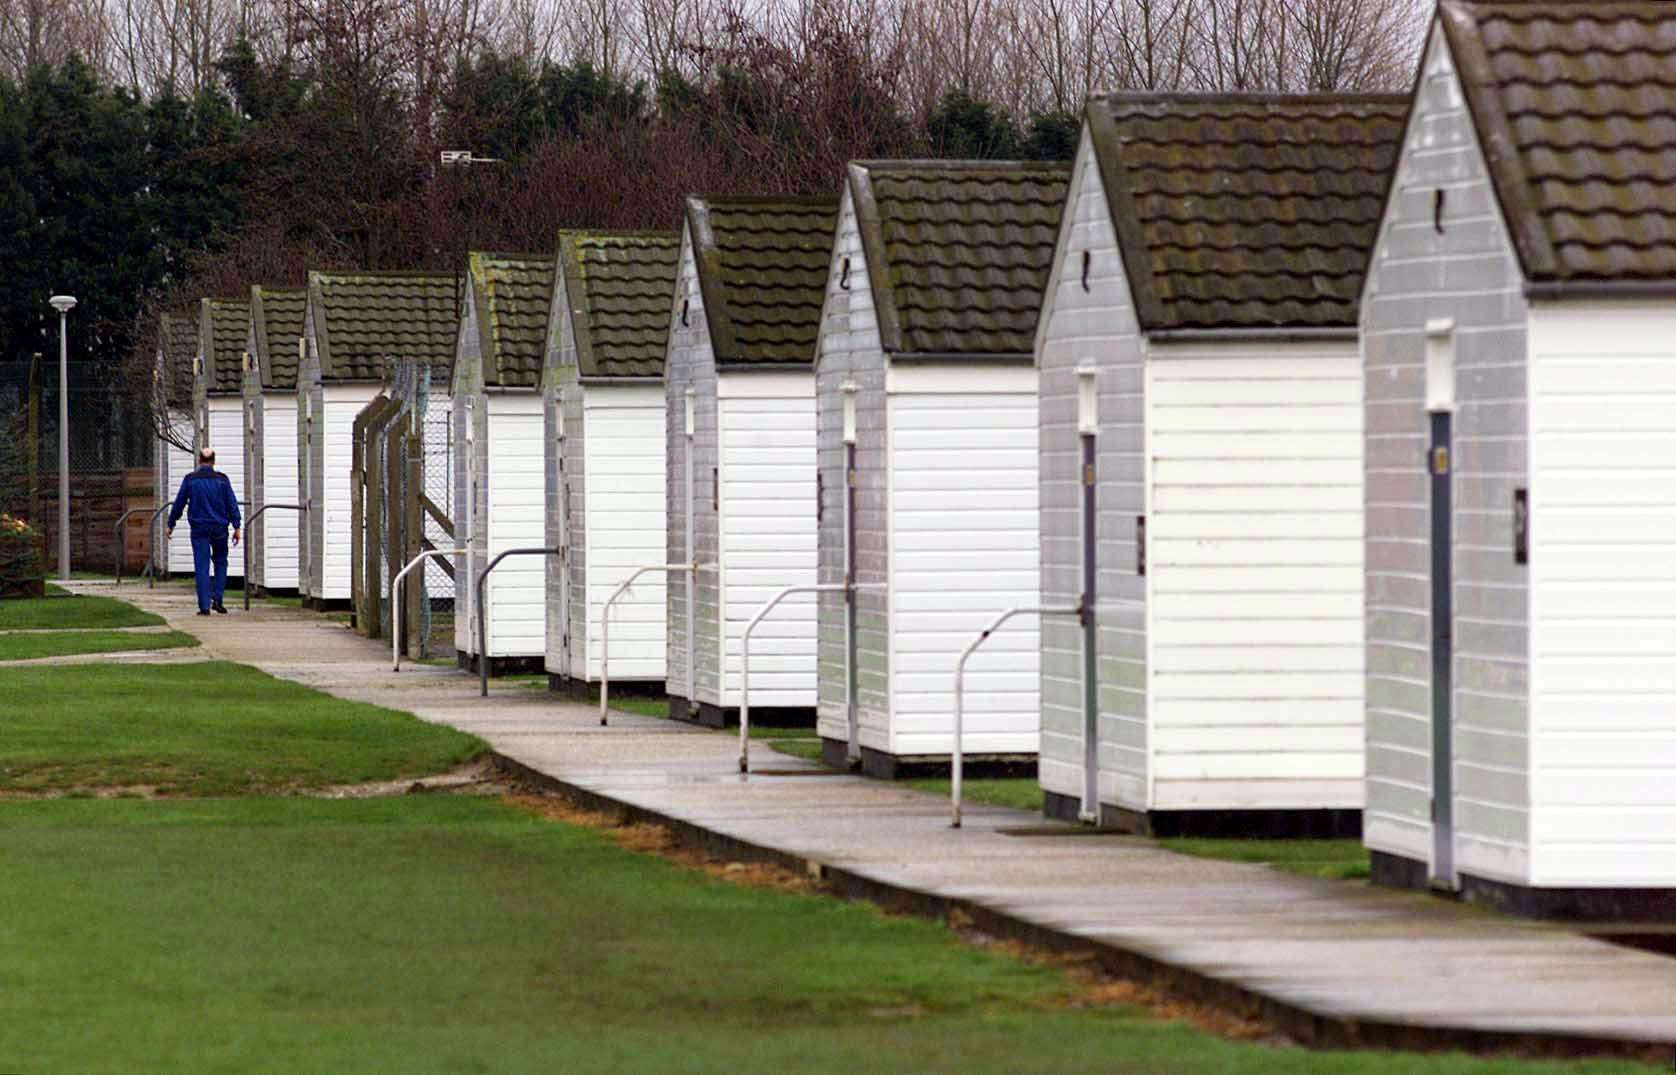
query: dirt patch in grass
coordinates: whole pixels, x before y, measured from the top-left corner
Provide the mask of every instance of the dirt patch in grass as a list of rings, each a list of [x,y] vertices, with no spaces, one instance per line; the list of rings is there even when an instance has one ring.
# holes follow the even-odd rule
[[[1029,965],[1050,967],[1064,974],[1073,987],[1050,1006],[1071,1009],[1122,1007],[1140,1008],[1159,1019],[1182,1022],[1225,1039],[1279,1045],[1296,1044],[1267,1023],[1235,1014],[1146,983],[1116,977],[1099,965],[1098,956],[1092,952],[1058,952],[1007,938],[997,938],[974,928],[969,918],[957,909],[947,918],[951,929],[966,943],[974,947],[1000,952]]]
[[[654,855],[719,880],[748,887],[809,894],[828,891],[823,884],[808,875],[780,865],[756,861],[741,861],[713,855],[684,843],[670,827],[651,822],[628,822],[624,815],[587,809],[560,795],[521,789],[506,796],[515,806],[541,817],[599,831],[620,847],[631,852]]]

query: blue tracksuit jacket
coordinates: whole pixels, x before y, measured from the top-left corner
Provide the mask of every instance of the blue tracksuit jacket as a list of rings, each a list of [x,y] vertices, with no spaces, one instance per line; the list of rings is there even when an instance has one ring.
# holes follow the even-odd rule
[[[169,514],[168,527],[172,530],[185,510],[192,532],[225,532],[228,528],[239,529],[242,521],[237,499],[227,475],[208,466],[201,466],[184,478]]]

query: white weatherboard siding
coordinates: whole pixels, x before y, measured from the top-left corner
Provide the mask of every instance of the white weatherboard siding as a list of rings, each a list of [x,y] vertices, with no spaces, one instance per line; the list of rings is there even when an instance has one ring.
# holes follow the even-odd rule
[[[953,673],[960,653],[1001,610],[1038,604],[1040,577],[1038,542],[1038,422],[1034,368],[960,368],[892,369],[888,413],[890,544],[891,719],[889,742],[878,746],[897,756],[946,755],[953,749]],[[968,752],[1034,754],[1039,745],[1040,631],[1035,617],[1013,620],[967,663],[964,747]],[[960,391],[959,386],[997,377],[1013,391]]]
[[[1148,365],[1150,506],[1148,518],[1151,794],[1149,810],[1218,809],[1360,808],[1363,800],[1363,612],[1362,390],[1358,347],[1352,342],[1312,344],[1211,344],[1151,348]]]
[[[249,493],[245,483],[244,450],[245,419],[242,396],[214,396],[205,400],[208,419],[207,445],[216,452],[216,469],[227,475],[238,500],[242,516],[249,513]],[[244,571],[242,552],[232,551],[228,558],[228,578],[242,578]]]
[[[163,569],[170,574],[191,574],[195,570],[190,541],[190,529],[183,519],[176,529],[172,538],[164,536],[167,526],[167,512],[157,522],[156,539],[166,543],[167,555]],[[166,501],[171,504],[178,493],[183,480],[195,468],[192,454],[173,445],[159,442],[159,450],[166,452],[167,468],[165,474],[167,487],[161,494],[160,503]],[[190,436],[190,427],[176,423],[177,436]]]
[[[1573,303],[1533,304],[1530,315],[1531,550],[1531,662],[1529,752],[1508,752],[1505,767],[1528,771],[1531,802],[1530,884],[1554,887],[1660,887],[1676,885],[1676,744],[1671,714],[1676,685],[1676,314],[1667,303]]]
[[[783,587],[815,584],[817,559],[815,418],[812,373],[722,373],[719,384],[720,470],[720,584],[724,597],[725,692],[722,707],[739,705],[743,632],[752,616]],[[816,603],[813,595],[797,595],[784,600],[752,635],[752,705],[814,708],[816,697]]]
[[[353,426],[356,416],[379,392],[376,385],[326,385],[322,391],[322,415],[316,426],[322,441],[320,486],[323,492],[318,514],[321,540],[320,590],[316,597],[326,601],[346,601],[351,599],[350,561],[351,521],[351,485]]]
[[[542,397],[533,391],[487,392],[488,435],[486,477],[487,516],[484,527],[488,558],[478,567],[479,572],[499,553],[516,548],[544,548],[545,544]],[[539,657],[545,653],[545,565],[541,557],[516,555],[501,562],[490,576],[486,588],[485,651],[492,657]]]
[[[298,504],[297,421],[295,396],[270,392],[262,395],[263,418],[261,424],[263,443],[259,456],[263,470],[263,504]],[[266,512],[258,522],[261,529],[263,586],[272,589],[296,588],[298,581],[297,531],[294,511],[275,509]]]
[[[634,569],[665,562],[665,504],[664,389],[659,385],[590,386],[583,397],[585,434],[583,438],[586,500],[584,510],[587,617],[584,629],[587,651],[586,679],[599,679],[601,614],[610,595]],[[662,571],[644,574],[612,607],[610,670],[612,679],[662,680],[665,673],[666,580]]]

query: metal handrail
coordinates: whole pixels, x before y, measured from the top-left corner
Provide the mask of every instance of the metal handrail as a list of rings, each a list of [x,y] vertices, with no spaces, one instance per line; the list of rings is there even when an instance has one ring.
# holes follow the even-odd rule
[[[251,533],[257,519],[268,510],[302,510],[300,505],[284,504],[267,504],[260,507],[244,521],[245,540],[243,542],[243,566],[244,570],[243,607],[246,612],[250,609],[252,583],[250,567],[251,545]]]
[[[493,558],[476,581],[476,613],[478,660],[480,675],[480,697],[488,697],[488,672],[489,658],[487,654],[486,633],[485,596],[486,583],[491,572],[507,557],[524,555],[563,556],[563,548],[530,547],[505,550]]]
[[[465,547],[452,549],[434,549],[422,551],[401,568],[392,580],[390,594],[392,613],[392,645],[393,671],[400,671],[400,650],[402,637],[401,626],[401,603],[398,598],[398,590],[402,581],[410,571],[430,558],[451,555],[465,555],[468,551]]]
[[[114,527],[115,544],[116,548],[115,577],[114,585],[120,585],[124,556],[123,530],[128,519],[142,513],[151,512],[153,522],[156,516],[170,505],[165,504],[155,509],[147,507],[143,507],[127,509],[121,514]],[[148,559],[152,553],[151,543],[148,537]]]
[[[158,519],[172,505],[166,501],[154,510],[148,521],[148,563],[146,571],[148,589],[154,589],[157,572],[155,564],[157,557],[157,531]],[[164,572],[168,570],[168,549],[166,538],[163,552]]]
[[[999,615],[965,648],[957,662],[954,681],[953,738],[951,757],[951,782],[952,828],[961,828],[962,822],[963,741],[964,725],[963,701],[965,665],[970,656],[1002,626],[1012,618],[1022,615],[1048,616],[1053,615],[1080,616],[1083,610],[1078,607],[1021,607],[1009,609]]]
[[[601,616],[601,640],[602,646],[600,688],[600,726],[608,726],[609,662],[609,622],[610,610],[619,597],[623,595],[638,578],[647,573],[660,570],[679,573],[696,571],[695,565],[688,563],[644,566],[636,569],[618,585],[603,605]],[[584,680],[586,675],[586,656],[584,652]]]
[[[812,593],[845,592],[850,588],[844,583],[834,583],[789,587],[781,590],[763,606],[746,626],[742,639],[742,683],[740,717],[740,747],[739,768],[740,774],[749,774],[749,669],[750,637],[756,627],[780,601],[789,596],[801,593]],[[725,666],[722,671],[723,695],[725,703]]]

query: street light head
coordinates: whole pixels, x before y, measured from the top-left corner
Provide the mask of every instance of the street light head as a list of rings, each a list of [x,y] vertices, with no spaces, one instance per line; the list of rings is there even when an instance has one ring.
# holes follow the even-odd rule
[[[68,314],[77,304],[77,300],[74,296],[62,295],[57,295],[50,298],[49,303],[56,311],[62,314]]]

